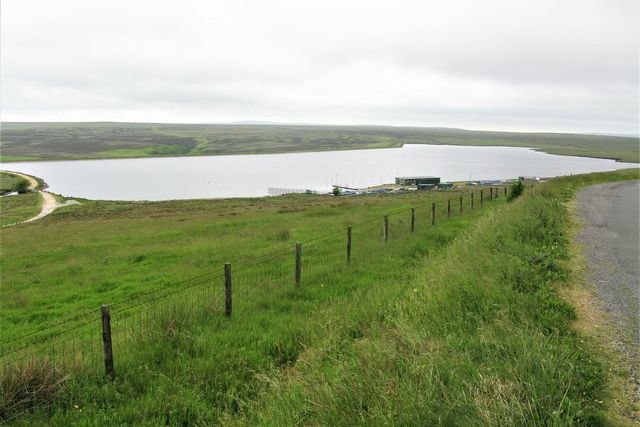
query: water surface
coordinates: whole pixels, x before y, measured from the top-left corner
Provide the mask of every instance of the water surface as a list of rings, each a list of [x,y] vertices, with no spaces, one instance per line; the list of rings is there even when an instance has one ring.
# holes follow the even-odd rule
[[[638,164],[620,163],[611,160],[552,155],[525,148],[418,145],[413,144],[400,148],[298,153],[190,157],[26,162],[4,164],[1,168],[34,175],[43,179],[49,184],[50,191],[68,196],[107,200],[157,200],[261,196],[267,195],[269,187],[330,191],[332,184],[360,187],[393,182],[396,176],[411,175],[439,176],[444,181],[449,181],[515,178],[522,175],[546,177],[638,167]]]

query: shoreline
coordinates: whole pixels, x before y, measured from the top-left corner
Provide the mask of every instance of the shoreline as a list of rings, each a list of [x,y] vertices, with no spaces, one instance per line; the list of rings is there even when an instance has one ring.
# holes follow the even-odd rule
[[[516,148],[521,148],[553,155],[607,160],[611,160],[617,163],[632,163],[640,165],[640,159],[627,161],[619,157],[612,157],[582,154],[559,153],[554,151],[539,147],[512,145],[497,144],[493,145],[477,144],[418,143],[412,142],[396,145],[392,145],[385,147],[362,147],[358,148],[348,147],[342,148],[338,147],[334,147],[330,149],[283,151],[251,152],[226,153],[214,154],[198,154],[171,156],[172,155],[151,155],[129,156],[87,157],[82,156],[70,158],[42,158],[26,160],[2,160],[0,157],[0,164],[53,162],[72,161],[140,159],[177,158],[208,157],[217,157],[240,156],[292,154],[317,153],[332,152],[393,149],[402,148],[406,145],[452,146],[457,147]]]

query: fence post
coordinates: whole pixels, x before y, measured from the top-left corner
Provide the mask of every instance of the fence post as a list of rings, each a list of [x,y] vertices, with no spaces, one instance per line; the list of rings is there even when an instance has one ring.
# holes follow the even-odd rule
[[[490,187],[490,196],[489,200],[492,201],[493,199],[493,187]]]
[[[413,233],[415,230],[415,223],[416,219],[415,214],[415,208],[411,208],[411,232]]]
[[[483,191],[481,188],[480,193],[480,205],[484,204],[483,203]]]
[[[504,187],[504,196],[508,195],[507,194],[507,187]]]
[[[101,307],[102,329],[102,335],[104,358],[105,374],[112,379],[115,378],[114,364],[113,360],[112,343],[109,305],[102,304]]]
[[[464,212],[463,211],[463,196],[461,196],[459,197],[460,213]]]
[[[296,288],[299,288],[301,281],[301,242],[296,242],[295,249],[295,284]]]
[[[452,200],[448,199],[447,204],[447,219],[449,219],[451,215],[451,201]]]
[[[389,230],[388,215],[385,215],[384,217],[383,234],[383,238],[385,242],[388,240],[389,234]]]
[[[349,264],[351,259],[352,239],[352,227],[350,224],[347,229],[347,248],[346,246],[347,254],[347,264]]]
[[[474,207],[474,194],[472,190],[470,200],[470,206],[472,210]]]
[[[432,215],[431,221],[432,225],[435,225],[436,217],[436,204],[434,203],[432,203]]]
[[[231,317],[232,311],[232,278],[231,263],[224,263],[225,283],[225,317]]]

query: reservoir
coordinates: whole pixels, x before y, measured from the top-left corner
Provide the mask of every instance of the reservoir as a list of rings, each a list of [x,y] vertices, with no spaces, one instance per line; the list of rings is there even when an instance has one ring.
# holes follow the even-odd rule
[[[333,184],[351,187],[361,187],[393,182],[396,176],[422,175],[439,176],[443,181],[454,181],[516,178],[521,175],[547,177],[630,168],[639,165],[592,158],[552,155],[526,148],[504,147],[482,147],[408,144],[400,148],[276,154],[157,158],[2,163],[2,169],[26,173],[44,179],[49,185],[49,191],[69,197],[80,197],[98,200],[159,200],[266,196],[270,187],[329,191]]]

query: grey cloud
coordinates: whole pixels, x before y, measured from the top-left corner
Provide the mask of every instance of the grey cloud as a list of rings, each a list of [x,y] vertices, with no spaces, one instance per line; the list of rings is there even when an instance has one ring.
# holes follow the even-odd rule
[[[359,123],[569,131],[638,132],[638,7],[635,1],[576,0],[558,1],[374,1],[254,1],[126,2],[68,1],[54,4],[41,0],[8,0],[2,2],[0,106],[3,120],[101,120],[198,122],[253,120],[328,123]]]

